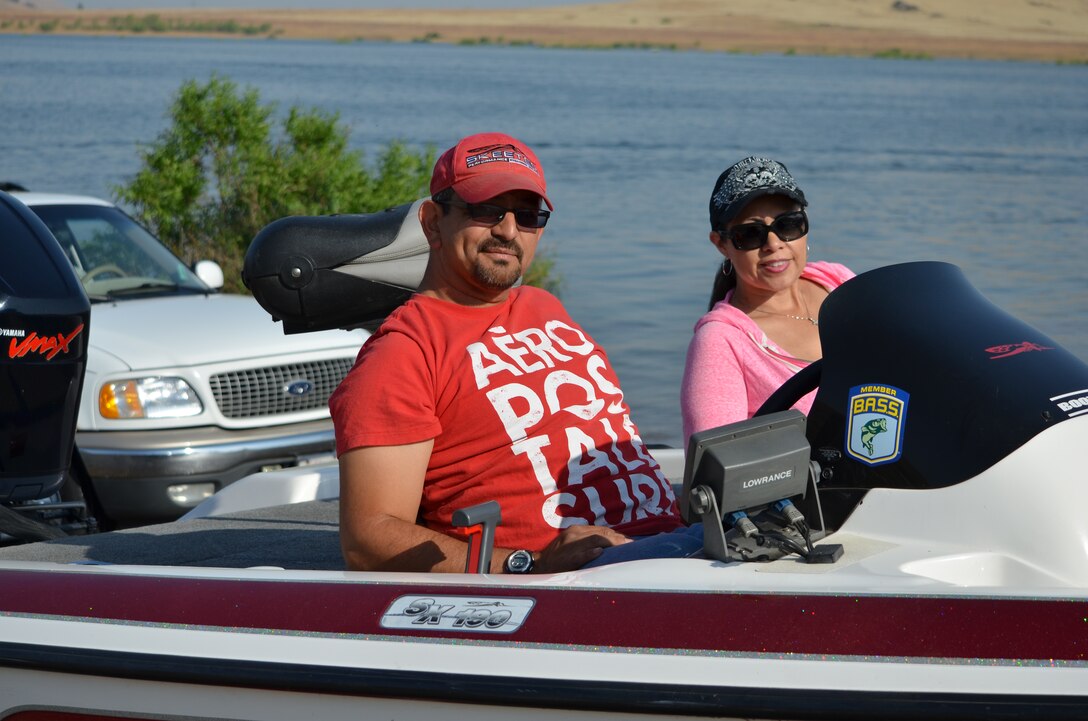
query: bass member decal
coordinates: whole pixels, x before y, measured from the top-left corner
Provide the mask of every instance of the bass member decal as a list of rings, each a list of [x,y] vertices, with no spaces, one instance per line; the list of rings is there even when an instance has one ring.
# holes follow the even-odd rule
[[[847,414],[846,451],[854,459],[872,467],[897,461],[902,455],[903,438],[909,394],[902,389],[884,384],[866,384],[853,387],[849,392],[849,406]]]

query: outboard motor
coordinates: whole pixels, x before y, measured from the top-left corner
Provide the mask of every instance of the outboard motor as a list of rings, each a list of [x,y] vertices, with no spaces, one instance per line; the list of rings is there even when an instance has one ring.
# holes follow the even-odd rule
[[[35,540],[59,536],[80,526],[87,531],[86,508],[82,504],[50,503],[65,483],[73,455],[76,421],[86,362],[91,305],[72,267],[46,226],[23,203],[0,191],[0,541]]]
[[[428,258],[429,247],[418,220],[419,201],[370,214],[288,217],[273,222],[260,231],[251,243],[244,261],[243,280],[261,306],[282,323],[286,334],[341,328],[363,328],[374,330],[390,312],[408,299],[421,282]]]
[[[800,372],[766,403],[760,412],[781,411],[818,383],[820,387],[807,420],[807,435],[816,461],[821,465],[820,494],[828,527],[838,528],[871,488],[934,489],[961,483],[989,468],[1046,429],[1080,413],[1088,390],[1088,366],[1053,340],[993,305],[969,284],[959,267],[939,262],[918,262],[884,267],[861,274],[834,291],[823,304],[819,318],[823,360]]]

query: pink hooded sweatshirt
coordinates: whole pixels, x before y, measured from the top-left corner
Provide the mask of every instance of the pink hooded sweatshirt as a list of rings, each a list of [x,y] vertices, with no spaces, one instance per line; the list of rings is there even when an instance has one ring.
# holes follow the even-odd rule
[[[749,418],[778,387],[808,363],[794,358],[771,341],[755,322],[743,312],[729,304],[731,292],[696,322],[693,338],[689,345],[681,391],[681,404],[685,444],[692,433]],[[831,291],[855,275],[843,265],[825,262],[814,262],[806,265],[801,276]],[[800,399],[793,407],[808,414],[815,395],[815,390]]]

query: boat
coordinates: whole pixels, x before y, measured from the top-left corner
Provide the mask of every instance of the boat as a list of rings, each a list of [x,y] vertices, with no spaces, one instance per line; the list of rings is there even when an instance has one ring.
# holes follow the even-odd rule
[[[686,718],[791,719],[1084,719],[1088,705],[1088,365],[1033,328],[994,306],[952,265],[927,260],[864,272],[829,295],[818,318],[825,357],[782,387],[753,420],[695,434],[685,449],[651,449],[675,487],[685,520],[704,522],[703,558],[644,560],[549,575],[377,573],[344,571],[338,543],[338,472],[335,463],[275,471],[241,479],[172,524],[72,536],[0,549],[0,720],[9,721],[144,719]],[[418,265],[421,252],[410,205],[373,215],[279,220],[256,237],[247,257],[247,283],[286,331],[373,324],[411,292],[411,282],[372,261],[374,255]],[[789,406],[816,385],[817,397],[807,418]],[[488,521],[466,508],[467,522],[481,524],[477,550],[486,555]],[[366,298],[348,311],[329,296]]]

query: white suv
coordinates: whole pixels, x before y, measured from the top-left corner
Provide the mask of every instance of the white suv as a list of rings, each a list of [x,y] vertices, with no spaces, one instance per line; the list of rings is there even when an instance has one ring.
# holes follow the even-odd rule
[[[90,197],[24,192],[12,193],[45,222],[67,255],[92,302],[86,374],[78,416],[73,473],[86,473],[105,521],[128,525],[176,518],[225,485],[251,473],[333,458],[334,436],[327,406],[328,397],[351,367],[367,332],[329,331],[287,335],[250,296],[221,294],[222,270],[212,261],[197,262],[195,273],[138,224],[113,204]]]

